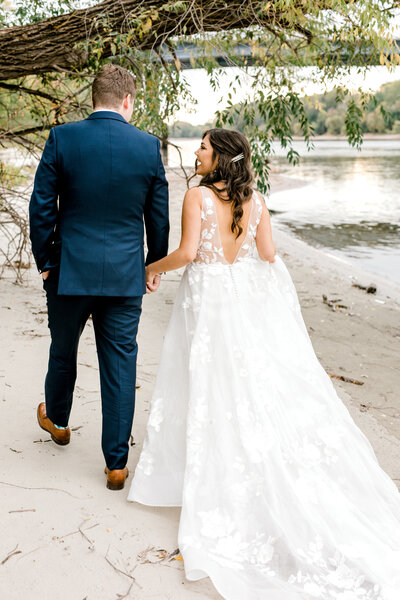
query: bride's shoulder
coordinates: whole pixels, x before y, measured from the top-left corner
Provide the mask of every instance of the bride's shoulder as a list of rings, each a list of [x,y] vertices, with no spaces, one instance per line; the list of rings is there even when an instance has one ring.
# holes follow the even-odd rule
[[[185,194],[184,198],[184,202],[187,203],[196,203],[200,205],[201,207],[202,199],[202,190],[200,186],[195,186],[193,187],[188,189]]]

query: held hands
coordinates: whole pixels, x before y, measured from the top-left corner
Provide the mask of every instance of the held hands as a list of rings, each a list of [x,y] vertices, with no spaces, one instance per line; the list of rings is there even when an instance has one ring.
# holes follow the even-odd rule
[[[161,281],[161,277],[159,273],[154,273],[156,272],[151,271],[151,265],[150,265],[146,267],[146,292],[147,294],[155,292],[158,290]]]
[[[43,280],[46,280],[48,277],[50,273],[50,270],[46,270],[48,271],[45,271],[41,273]]]

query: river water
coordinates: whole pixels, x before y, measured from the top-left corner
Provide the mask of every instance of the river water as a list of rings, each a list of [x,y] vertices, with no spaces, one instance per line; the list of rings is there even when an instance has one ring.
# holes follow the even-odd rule
[[[274,193],[266,200],[272,212],[273,225],[291,232],[299,238],[371,273],[400,283],[400,140],[365,140],[361,151],[353,150],[345,141],[315,141],[313,151],[307,152],[304,142],[294,142],[294,148],[302,155],[300,165],[293,167],[287,164],[284,152],[275,144],[275,154],[270,158],[272,168],[281,174],[301,180],[303,186]],[[200,143],[197,139],[172,140],[181,146],[184,164],[193,164],[193,153]],[[171,166],[178,164],[176,151],[171,148],[169,160]]]

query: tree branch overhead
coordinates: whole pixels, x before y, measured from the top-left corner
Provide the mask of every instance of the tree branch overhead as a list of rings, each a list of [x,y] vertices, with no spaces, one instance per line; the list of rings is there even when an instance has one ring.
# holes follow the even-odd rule
[[[101,51],[101,57],[106,58],[114,54],[113,37],[118,34],[130,34],[132,47],[144,51],[158,46],[172,36],[182,35],[189,36],[201,32],[224,31],[268,24],[276,29],[288,29],[288,24],[285,20],[285,13],[275,7],[275,3],[266,11],[264,1],[245,0],[228,2],[221,0],[196,0],[176,2],[161,0],[105,0],[95,6],[23,26],[0,29],[0,80],[5,80],[63,69],[82,69],[87,63],[89,59],[86,43],[99,39],[107,40]],[[306,10],[307,3],[295,2],[298,11]],[[310,33],[305,29],[301,32],[309,41]],[[327,6],[331,2],[324,2]]]

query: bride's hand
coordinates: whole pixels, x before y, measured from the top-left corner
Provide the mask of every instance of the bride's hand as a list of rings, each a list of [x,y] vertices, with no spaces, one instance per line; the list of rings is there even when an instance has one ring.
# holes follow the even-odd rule
[[[146,293],[151,293],[156,291],[159,287],[161,280],[161,276],[157,273],[153,272],[151,269],[151,265],[150,265],[146,267]]]

